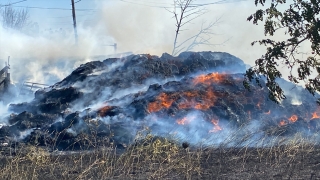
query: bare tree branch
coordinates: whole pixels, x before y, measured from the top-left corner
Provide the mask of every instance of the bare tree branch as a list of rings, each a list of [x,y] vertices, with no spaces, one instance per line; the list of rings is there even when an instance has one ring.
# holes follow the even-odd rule
[[[196,11],[194,12],[190,11],[189,6],[192,1],[193,3],[193,0],[174,0],[174,9],[173,13],[176,21],[176,28],[177,26],[175,33],[174,45],[172,53],[174,56],[176,53],[177,43],[178,35],[181,30],[181,27],[186,24],[183,22],[186,17],[187,19],[190,15],[191,16],[197,12],[197,10],[193,8],[192,9]],[[177,13],[177,8],[180,9],[180,15],[178,11]],[[192,19],[187,22],[189,22],[194,19]],[[188,12],[185,11],[189,10],[188,11]],[[187,13],[189,14],[186,14]]]
[[[212,32],[211,33],[213,26],[214,26],[218,24],[221,18],[221,17],[214,21],[207,25],[209,26],[204,27],[204,22],[202,25],[200,31],[196,34],[185,40],[181,43],[178,43],[178,36],[184,29],[182,29],[184,26],[190,23],[197,18],[198,18],[203,15],[207,12],[205,8],[199,8],[199,6],[196,6],[192,5],[197,0],[174,0],[174,9],[175,10],[171,11],[167,9],[166,10],[174,15],[174,17],[176,24],[175,36],[173,46],[172,55],[176,55],[182,51],[184,51],[182,50],[188,51],[199,45],[207,45],[211,46],[216,44],[214,44],[210,43],[211,38],[210,36],[216,34]],[[191,44],[187,46],[187,45],[184,44],[192,40]]]
[[[11,6],[5,6],[4,9],[1,14],[2,16],[2,24],[4,28],[9,28],[13,29],[20,30],[27,25],[29,18],[29,11],[26,9],[16,10]]]

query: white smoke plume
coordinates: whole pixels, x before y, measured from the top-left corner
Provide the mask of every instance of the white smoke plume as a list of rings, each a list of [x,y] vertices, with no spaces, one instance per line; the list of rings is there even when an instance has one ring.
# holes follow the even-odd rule
[[[175,31],[175,21],[171,14],[166,9],[146,6],[133,3],[127,3],[119,1],[95,1],[97,12],[78,23],[78,43],[76,46],[72,26],[70,23],[69,31],[61,30],[49,33],[42,28],[40,21],[39,32],[46,32],[31,36],[15,31],[0,28],[0,43],[1,47],[0,54],[0,62],[4,63],[9,55],[11,58],[11,64],[12,80],[19,83],[26,80],[51,85],[60,80],[81,64],[88,61],[95,60],[102,60],[103,56],[109,55],[114,53],[113,48],[106,46],[117,42],[117,52],[149,53],[151,54],[160,55],[165,52],[171,53],[172,49]],[[197,51],[218,51],[227,52],[238,57],[243,60],[248,64],[253,65],[255,60],[263,54],[265,47],[259,46],[251,47],[250,42],[263,38],[263,25],[255,26],[245,20],[247,17],[257,9],[252,2],[238,2],[230,1],[230,3],[212,5],[207,7],[208,13],[195,19],[190,23],[186,25],[184,30],[179,35],[179,42],[181,42],[199,31],[202,23],[209,23],[221,17],[220,23],[213,27],[210,43],[218,45],[212,46],[204,45],[198,46],[193,50]],[[165,5],[173,9],[171,0],[165,0],[159,5]],[[39,20],[39,15],[47,16],[46,15],[37,13],[37,17],[29,17]],[[52,29],[59,29],[59,26],[52,24]],[[195,1],[198,3],[205,3],[209,1]],[[153,4],[149,1],[146,5]]]

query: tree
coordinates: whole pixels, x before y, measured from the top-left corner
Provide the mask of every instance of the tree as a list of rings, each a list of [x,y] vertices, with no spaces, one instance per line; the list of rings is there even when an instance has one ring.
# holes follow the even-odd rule
[[[216,45],[209,42],[211,38],[211,35],[213,35],[212,30],[213,26],[214,26],[219,23],[220,18],[210,23],[206,26],[205,27],[203,22],[201,28],[198,33],[194,35],[180,43],[178,43],[178,38],[180,33],[185,30],[185,26],[193,20],[197,18],[206,13],[206,9],[204,8],[200,8],[200,5],[193,4],[194,0],[174,0],[174,9],[173,11],[167,10],[174,15],[175,23],[176,26],[175,35],[173,46],[172,55],[176,55],[181,52],[184,51],[188,51],[199,45]],[[191,42],[190,41],[192,42],[188,45],[187,46],[187,42]]]
[[[24,27],[28,25],[29,15],[29,11],[26,9],[21,9],[17,10],[13,8],[13,7],[9,5],[10,6],[5,6],[3,11],[1,12],[2,20],[2,24],[4,28],[9,28],[21,31]]]
[[[266,86],[269,91],[269,98],[274,101],[277,102],[285,98],[284,91],[276,81],[277,79],[282,77],[281,68],[284,66],[288,68],[290,73],[288,79],[292,82],[296,84],[304,82],[307,90],[314,95],[316,92],[320,92],[320,76],[312,77],[314,76],[313,72],[320,73],[320,61],[319,57],[320,53],[320,22],[319,18],[320,8],[320,0],[295,0],[290,4],[285,1],[287,0],[271,0],[270,5],[265,10],[259,9],[254,13],[248,17],[247,21],[251,21],[257,25],[259,21],[264,23],[264,35],[270,37],[261,40],[252,42],[252,46],[257,43],[266,46],[266,53],[260,58],[255,61],[255,65],[246,71],[244,85],[249,89],[249,82],[254,80],[260,83],[262,77],[266,77]],[[311,52],[308,57],[301,58],[301,53],[306,53],[301,50],[302,45],[308,47]],[[286,40],[277,41],[270,38],[277,33],[284,33],[283,37]],[[255,5],[266,5],[266,0],[255,0]],[[287,6],[287,9],[281,10],[280,5]],[[320,98],[316,101],[320,104]]]

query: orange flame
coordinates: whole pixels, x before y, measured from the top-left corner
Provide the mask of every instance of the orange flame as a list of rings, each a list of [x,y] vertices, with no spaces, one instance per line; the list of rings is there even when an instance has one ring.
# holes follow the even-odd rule
[[[184,92],[183,95],[186,96],[187,100],[183,102],[178,105],[179,109],[187,109],[192,108],[200,110],[206,110],[213,106],[216,99],[216,97],[212,89],[209,89],[206,93],[202,94],[200,94],[197,92]],[[201,101],[203,102],[196,102],[195,98],[198,97],[203,100]]]
[[[178,100],[180,98],[184,99],[183,101],[178,104],[178,108],[181,109],[188,109],[192,108],[202,110],[206,110],[213,106],[216,99],[216,97],[213,90],[211,89],[206,90],[208,91],[188,91],[180,93],[174,93],[170,94],[162,93],[158,96],[154,102],[149,103],[147,109],[149,113],[151,113],[159,111],[165,108],[167,109],[171,107],[174,101]]]
[[[269,111],[264,113],[265,114],[270,115],[271,113],[270,109]]]
[[[222,130],[222,129],[219,125],[219,120],[212,119],[211,121],[214,126],[209,132],[210,133],[214,133]]]
[[[292,115],[288,120],[293,123],[297,121],[298,120],[298,116],[296,115]]]
[[[280,120],[279,126],[283,126],[287,125],[287,121],[286,120],[282,120],[281,122]]]
[[[176,121],[177,123],[177,124],[181,125],[185,125],[187,122],[187,118],[185,117],[181,119]]]
[[[176,124],[183,125],[188,124],[196,118],[193,116],[188,118],[186,117],[185,117],[176,121],[178,123]]]
[[[256,106],[260,109],[261,109],[260,102],[258,102]]]
[[[320,118],[320,116],[317,115],[317,112],[313,112],[315,113],[312,113],[312,116],[311,121],[312,119],[316,119]]]
[[[212,74],[204,75],[200,75],[196,77],[193,81],[193,82],[195,85],[200,83],[204,84],[209,85],[215,82],[220,82],[224,80],[226,76],[225,74],[213,73]]]
[[[172,105],[172,103],[176,100],[164,93],[161,93],[156,99],[156,101],[154,102],[149,103],[148,108],[148,112],[150,113],[159,111],[164,108],[168,108],[167,109]]]

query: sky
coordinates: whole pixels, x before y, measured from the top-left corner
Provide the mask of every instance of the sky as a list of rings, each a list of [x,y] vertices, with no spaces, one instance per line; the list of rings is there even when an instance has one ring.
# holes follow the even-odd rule
[[[30,21],[38,23],[42,31],[43,30],[53,28],[71,29],[71,31],[73,27],[73,23],[71,7],[71,0],[27,0],[13,5],[14,9],[28,8],[30,15]],[[93,0],[82,0],[78,2],[75,0],[76,4],[75,5],[78,10],[76,12],[78,23],[83,22],[88,19],[92,16],[96,14],[97,10],[97,6]],[[22,1],[20,0],[0,0],[1,5]]]
[[[152,0],[75,0],[78,36],[78,43],[75,47],[71,6],[71,0],[29,0],[12,5],[15,9],[28,8],[30,15],[30,22],[37,25],[37,31],[31,28],[29,35],[17,32],[9,32],[1,27],[0,32],[0,60],[5,61],[9,55],[12,60],[12,71],[21,72],[13,74],[13,79],[21,82],[23,78],[42,83],[51,83],[60,80],[81,64],[90,61],[94,57],[102,55],[109,55],[115,53],[112,44],[117,43],[117,53],[127,52],[160,55],[165,52],[171,53],[175,32],[175,21],[172,13],[168,12],[173,10],[172,0],[164,0],[160,1]],[[202,25],[207,26],[210,22],[214,22],[219,19],[210,32],[209,41],[211,45],[203,45],[195,47],[192,51],[218,51],[227,52],[240,58],[246,63],[250,65],[265,52],[265,47],[259,45],[251,47],[251,42],[264,38],[263,24],[255,25],[245,19],[257,9],[253,0],[242,1],[232,0],[227,0],[222,3],[213,4],[205,6],[207,13],[195,19],[184,27],[178,38],[179,43],[198,33]],[[202,4],[218,2],[213,0],[199,0],[194,3]],[[19,0],[0,0],[1,5],[21,1]],[[45,78],[51,74],[55,78]],[[282,38],[280,35],[273,38]],[[72,61],[77,58],[76,62]]]

